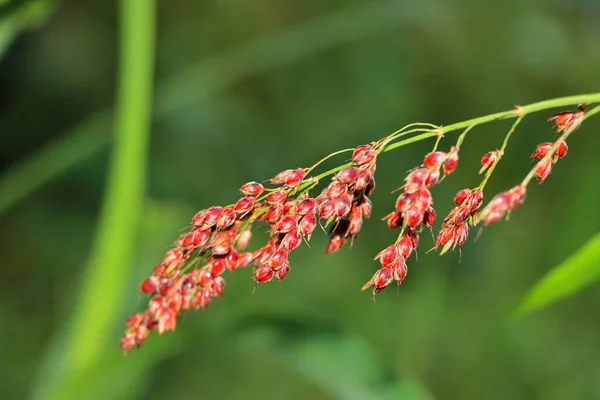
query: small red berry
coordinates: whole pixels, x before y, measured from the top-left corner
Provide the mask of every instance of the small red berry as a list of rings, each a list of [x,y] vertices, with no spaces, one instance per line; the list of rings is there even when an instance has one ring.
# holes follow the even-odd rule
[[[331,238],[326,249],[326,254],[330,254],[331,253],[336,252],[342,248],[345,242],[345,237],[340,234],[334,234]]]
[[[264,190],[264,186],[262,184],[255,182],[248,182],[241,187],[240,192],[246,196],[255,197],[256,197],[261,194]]]
[[[285,181],[285,185],[289,187],[294,187],[300,184],[302,181],[304,177],[305,171],[304,169],[296,169],[291,171],[290,171],[289,175],[286,177]]]
[[[256,272],[256,278],[257,282],[262,283],[270,281],[273,277],[274,275],[274,271],[271,267],[271,266],[267,264],[263,264]]]
[[[489,152],[484,155],[481,160],[481,168],[477,174],[481,174],[485,171],[492,167],[496,162],[500,153],[499,149]]]
[[[426,156],[423,163],[426,167],[434,167],[440,163],[444,158],[446,155],[446,153],[438,151],[434,151],[426,155]]]
[[[216,258],[211,261],[210,266],[210,275],[214,276],[218,276],[222,274],[224,271],[226,267],[226,262],[224,258],[220,257],[221,258]]]
[[[142,292],[148,294],[156,291],[157,285],[156,278],[152,277],[148,277],[150,278],[147,278],[142,282],[141,287]]]
[[[240,217],[245,215],[253,209],[255,201],[255,198],[251,197],[245,197],[240,199],[236,202],[236,203],[234,207],[235,212]]]
[[[354,183],[357,179],[359,175],[360,170],[356,167],[347,167],[339,172],[335,177],[339,182],[345,184],[349,184]]]
[[[273,192],[269,194],[266,198],[267,203],[272,205],[275,204],[279,203],[283,203],[287,197],[287,190],[283,189],[279,189],[279,190]]]

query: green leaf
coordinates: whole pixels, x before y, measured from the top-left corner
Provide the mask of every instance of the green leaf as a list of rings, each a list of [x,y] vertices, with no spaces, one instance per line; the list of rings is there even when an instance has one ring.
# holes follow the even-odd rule
[[[569,258],[546,274],[527,294],[516,309],[513,315],[516,317],[520,317],[533,311],[538,310],[579,291],[596,281],[600,278],[600,233],[598,233],[582,247],[578,250]]]
[[[288,319],[280,318],[253,316],[238,331],[244,331],[242,339],[247,346],[259,346],[261,354],[269,353],[282,363],[301,375],[323,391],[334,398],[348,400],[432,400],[433,396],[420,382],[412,377],[398,377],[390,365],[385,364],[378,356],[374,347],[363,338],[326,325],[320,325],[305,321],[298,323],[299,318]]]

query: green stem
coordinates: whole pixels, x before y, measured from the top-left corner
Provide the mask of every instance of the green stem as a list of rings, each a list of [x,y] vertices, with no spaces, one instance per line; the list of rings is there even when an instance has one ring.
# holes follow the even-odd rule
[[[496,159],[493,164],[486,172],[484,178],[480,184],[475,190],[483,190],[493,172],[503,156],[507,145],[510,138],[524,117],[519,117],[514,123],[505,137],[501,148],[498,154]]]
[[[600,93],[587,94],[571,96],[553,99],[530,104],[525,106],[520,106],[513,109],[463,121],[433,130],[396,143],[391,144],[385,148],[382,152],[386,152],[405,145],[418,141],[439,135],[466,128],[474,124],[478,125],[502,119],[522,117],[529,114],[554,108],[573,106],[580,104],[587,104],[600,103]]]
[[[154,56],[155,6],[153,0],[120,0],[120,20],[121,32],[119,78],[116,120],[115,124],[116,134],[103,206],[95,240],[82,284],[80,296],[71,326],[72,334],[66,350],[66,367],[65,376],[82,373],[94,365],[108,348],[114,348],[114,338],[111,334],[116,322],[128,279],[128,273],[133,257],[135,238],[138,230],[145,194],[145,175],[150,125]]]

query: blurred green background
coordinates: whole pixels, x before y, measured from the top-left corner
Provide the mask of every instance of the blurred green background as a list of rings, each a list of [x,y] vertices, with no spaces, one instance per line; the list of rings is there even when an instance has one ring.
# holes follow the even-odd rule
[[[227,292],[207,310],[182,316],[175,333],[152,335],[143,348],[124,358],[117,345],[127,316],[145,307],[137,287],[197,209],[237,200],[239,186],[248,180],[265,180],[283,169],[308,166],[330,152],[375,140],[413,121],[445,124],[553,97],[598,91],[600,64],[600,1],[349,0],[157,1],[154,20],[151,1],[4,0],[0,2],[0,356],[0,390],[3,399],[565,399],[600,399],[600,293],[592,288],[513,324],[507,317],[528,288],[598,231],[600,187],[597,182],[600,117],[591,118],[569,141],[570,151],[543,186],[532,185],[525,204],[509,220],[487,229],[475,244],[473,234],[461,253],[424,254],[433,244],[425,231],[418,260],[410,259],[408,277],[400,289],[390,288],[372,301],[358,290],[378,267],[371,258],[396,237],[378,220],[393,208],[393,190],[401,184],[406,170],[420,163],[433,142],[422,142],[385,154],[379,161],[373,215],[352,247],[325,258],[326,235],[320,233],[292,255],[292,270],[285,282],[260,285],[254,294],[248,268],[227,276]],[[500,146],[510,120],[475,128],[462,146],[460,168],[433,191],[439,217],[448,213],[456,190],[477,185],[480,155]],[[531,165],[528,156],[538,143],[554,138],[544,113],[525,118],[486,189],[487,196],[518,184]],[[450,133],[441,148],[448,148],[457,136]],[[154,58],[154,91],[148,83]],[[122,32],[137,29],[128,39]],[[148,119],[144,105],[152,103]]]

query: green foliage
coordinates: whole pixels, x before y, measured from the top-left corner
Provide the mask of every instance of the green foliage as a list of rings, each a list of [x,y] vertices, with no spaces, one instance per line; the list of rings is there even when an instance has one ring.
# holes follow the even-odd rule
[[[578,292],[600,279],[600,233],[596,235],[566,260],[551,270],[537,283],[531,288],[521,301],[514,314],[517,318],[524,315],[546,307],[560,300]]]

